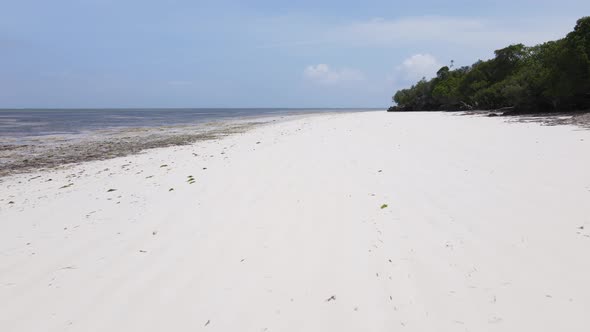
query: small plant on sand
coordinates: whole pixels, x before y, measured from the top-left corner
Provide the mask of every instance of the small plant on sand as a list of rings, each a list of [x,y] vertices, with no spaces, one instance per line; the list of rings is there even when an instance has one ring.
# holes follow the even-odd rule
[[[384,204],[379,208],[384,209],[386,209],[388,206],[388,204]]]

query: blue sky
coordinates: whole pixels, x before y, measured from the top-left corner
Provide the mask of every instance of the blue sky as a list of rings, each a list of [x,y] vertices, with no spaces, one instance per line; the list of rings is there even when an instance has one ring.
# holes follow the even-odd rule
[[[590,1],[565,0],[559,1],[388,1],[239,1],[59,0],[0,0],[0,108],[55,107],[376,107],[387,107],[395,90],[408,85],[423,76],[430,76],[453,59],[457,65],[467,65],[492,56],[495,49],[514,43],[532,44],[562,37],[573,28],[577,19],[590,13]]]

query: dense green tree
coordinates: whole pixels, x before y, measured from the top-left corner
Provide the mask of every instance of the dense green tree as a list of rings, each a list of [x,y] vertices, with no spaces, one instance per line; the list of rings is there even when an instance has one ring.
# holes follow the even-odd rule
[[[470,66],[453,69],[454,63],[439,70],[436,77],[430,80],[423,79],[410,88],[398,91],[392,99],[399,105],[393,110],[447,110],[473,108],[482,109],[497,109],[510,106],[521,111],[554,111],[590,108],[590,16],[578,20],[574,30],[563,39],[529,47],[519,44],[496,50],[494,58],[486,61],[479,61]]]

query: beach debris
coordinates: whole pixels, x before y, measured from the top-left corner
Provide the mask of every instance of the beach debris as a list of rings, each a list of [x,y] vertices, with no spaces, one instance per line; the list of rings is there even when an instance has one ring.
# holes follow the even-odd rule
[[[174,191],[174,188],[170,188],[169,191],[170,192]]]
[[[15,202],[13,201],[9,201],[8,204],[15,204]]]
[[[152,234],[153,236],[157,235],[158,232],[157,231],[153,231]]]
[[[147,253],[147,251],[143,250],[139,250],[140,253]]]
[[[72,270],[77,268],[74,266],[67,266],[60,269],[61,270]]]
[[[261,142],[259,141],[257,142],[255,143],[257,144],[261,144]]]
[[[62,189],[67,188],[73,186],[73,183],[70,183],[61,187],[59,188]]]
[[[106,192],[113,192],[117,190],[118,189],[110,189]]]
[[[388,208],[388,204],[382,204],[384,205],[380,205],[382,206],[379,208],[384,209]]]
[[[159,167],[161,168],[168,167],[168,165],[166,164],[164,164]]]
[[[207,320],[207,321],[204,326],[205,327],[209,325],[210,324],[210,320]]]
[[[240,260],[240,262],[244,262],[245,260],[245,258],[244,258]]]
[[[384,171],[380,170],[379,169],[378,173],[382,173]]]
[[[324,301],[326,302],[335,301],[336,299],[335,295],[333,295],[326,300]]]
[[[586,228],[583,226],[581,226],[577,229],[583,230]]]

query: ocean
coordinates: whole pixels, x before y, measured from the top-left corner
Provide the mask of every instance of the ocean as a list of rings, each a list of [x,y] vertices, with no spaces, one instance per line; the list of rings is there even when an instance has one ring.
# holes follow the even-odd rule
[[[252,117],[286,115],[312,113],[341,112],[373,111],[379,109],[303,109],[281,108],[247,108],[213,109],[198,108],[194,109],[0,109],[0,141],[4,138],[33,137],[52,135],[72,135],[100,130],[122,128],[151,127],[181,125],[190,125],[225,119],[236,119]]]

